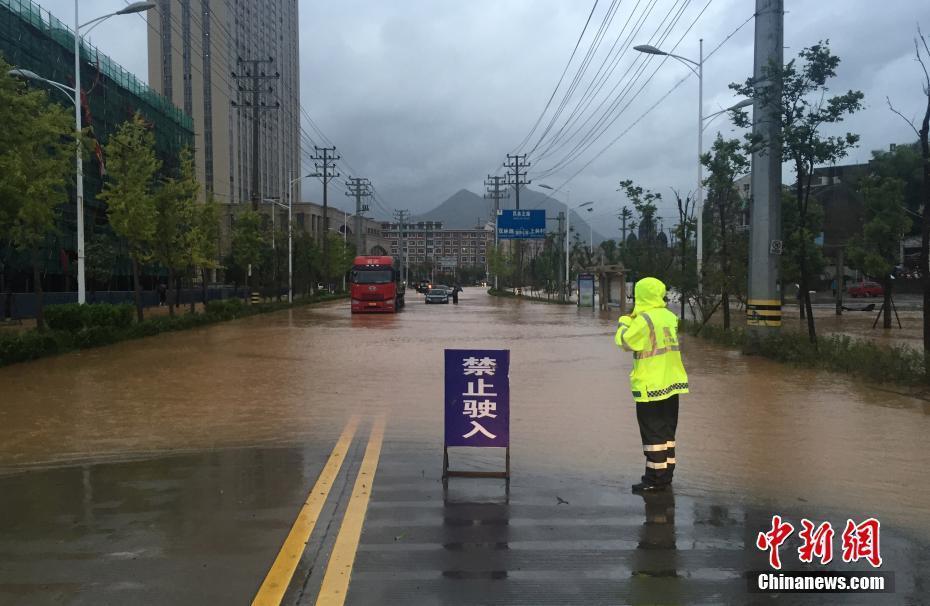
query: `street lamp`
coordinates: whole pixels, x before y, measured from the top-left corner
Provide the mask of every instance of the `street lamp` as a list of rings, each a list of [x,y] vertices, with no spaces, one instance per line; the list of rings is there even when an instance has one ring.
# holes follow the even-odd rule
[[[9,75],[43,82],[65,93],[73,103],[75,107],[76,145],[76,193],[78,273],[77,280],[79,305],[86,302],[84,231],[84,201],[81,138],[82,127],[80,94],[81,88],[80,53],[81,29],[93,24],[85,34],[90,32],[96,25],[111,17],[148,11],[157,5],[152,2],[134,2],[119,10],[80,24],[78,13],[78,0],[75,1],[74,60],[75,84],[74,88],[44,78],[28,70],[19,69],[9,70]]]
[[[728,112],[733,111],[754,105],[754,99],[744,99],[725,109],[709,114],[703,118],[704,122],[703,127],[705,130],[709,124],[718,116]]]
[[[593,225],[589,217],[589,254],[593,255]],[[594,208],[593,205],[587,208],[587,213],[593,213]]]
[[[702,168],[701,158],[703,147],[702,142],[704,117],[703,112],[703,39],[699,39],[699,60],[695,61],[684,57],[663,51],[651,45],[642,45],[634,46],[635,50],[648,54],[673,57],[683,64],[697,76],[699,85],[698,98],[698,126],[697,201],[696,205],[697,219],[697,269],[699,290],[701,286],[702,254],[703,241],[702,234],[702,211],[703,201]]]
[[[566,272],[565,274],[567,286],[570,282],[570,218],[571,210],[576,210],[582,208],[592,207],[594,201],[588,201],[580,204],[574,207],[570,208],[570,202],[565,202],[566,212],[565,263]],[[537,184],[542,188],[554,191],[558,191],[554,187],[544,184]],[[568,200],[570,200],[570,193],[567,192]],[[567,290],[570,294],[570,289]]]
[[[705,120],[726,112],[751,105],[754,100],[746,99],[727,109],[710,115],[705,118],[703,114],[703,39],[699,39],[699,57],[697,61],[661,50],[651,45],[638,45],[633,48],[643,53],[670,57],[676,59],[688,68],[698,79],[698,131],[697,196],[696,207],[697,221],[696,248],[697,258],[696,263],[698,278],[698,287],[700,292],[702,285],[703,230],[703,185],[701,156],[703,152],[703,133]]]

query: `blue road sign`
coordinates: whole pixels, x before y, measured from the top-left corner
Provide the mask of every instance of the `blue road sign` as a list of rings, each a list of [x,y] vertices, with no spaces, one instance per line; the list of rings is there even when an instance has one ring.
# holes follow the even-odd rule
[[[497,222],[497,232],[499,240],[516,239],[544,239],[546,234],[546,227],[545,210],[523,210],[503,209],[498,211]]]
[[[445,446],[487,447],[509,447],[509,350],[456,350],[446,349],[445,354]]]

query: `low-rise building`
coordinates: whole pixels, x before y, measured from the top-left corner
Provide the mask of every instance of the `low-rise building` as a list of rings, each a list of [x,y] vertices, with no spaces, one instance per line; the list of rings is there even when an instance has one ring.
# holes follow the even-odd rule
[[[294,203],[293,209],[294,233],[309,233],[315,240],[320,241],[323,233],[323,205],[310,202]],[[362,217],[361,226],[361,246],[359,254],[378,255],[388,255],[390,248],[389,242],[382,234],[382,222],[366,217]],[[328,206],[329,231],[345,237],[349,242],[355,242],[355,214]],[[227,204],[221,204],[222,212],[221,246],[224,251],[229,251],[232,230],[237,214],[252,209],[249,204]],[[288,208],[279,206],[275,201],[266,200],[260,210],[267,218],[269,229],[287,231]]]
[[[480,226],[470,229],[444,229],[442,222],[422,221],[403,224],[403,230],[400,224],[388,222],[381,223],[382,236],[388,242],[390,254],[399,260],[404,253],[407,262],[412,264],[431,262],[438,268],[456,268],[480,266],[486,266],[488,251],[493,248],[494,238],[493,230],[489,230],[486,226]]]

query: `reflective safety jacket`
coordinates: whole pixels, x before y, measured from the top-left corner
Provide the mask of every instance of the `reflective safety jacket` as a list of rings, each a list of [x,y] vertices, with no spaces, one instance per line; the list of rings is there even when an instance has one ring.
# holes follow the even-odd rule
[[[633,370],[630,375],[632,396],[636,402],[646,402],[662,400],[676,394],[688,393],[688,379],[682,362],[678,338],[678,317],[667,309],[665,301],[666,287],[662,282],[654,278],[644,278],[635,284],[635,306],[631,316],[621,316],[619,328],[615,336],[615,344],[627,351],[632,351],[634,356]]]

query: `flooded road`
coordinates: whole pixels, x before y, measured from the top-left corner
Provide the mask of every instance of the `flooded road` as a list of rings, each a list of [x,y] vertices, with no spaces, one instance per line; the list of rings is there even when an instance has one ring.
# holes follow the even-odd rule
[[[474,603],[488,582],[506,579],[510,603],[534,603],[520,587],[538,585],[548,569],[575,570],[576,603],[628,603],[640,600],[633,570],[648,503],[627,493],[642,472],[643,456],[627,379],[632,360],[612,344],[617,315],[490,297],[479,289],[465,289],[459,305],[426,305],[412,292],[405,312],[388,316],[350,316],[346,302],[303,308],[0,368],[0,603],[118,603],[141,594],[158,597],[154,603],[250,602],[348,419],[358,414],[362,428],[341,472],[323,514],[337,517],[351,503],[352,484],[373,419],[385,419],[384,444],[349,592],[349,603]],[[930,432],[930,403],[827,373],[799,370],[685,338],[682,347],[693,393],[682,398],[674,504],[678,541],[698,550],[678,559],[676,576],[691,578],[697,585],[675,589],[710,601],[744,594],[743,571],[763,568],[752,541],[773,513],[844,523],[846,519],[879,518],[899,597],[925,589],[930,537],[930,452],[921,446]],[[441,491],[443,349],[448,348],[510,348],[512,487],[502,506],[493,482],[476,488],[467,481]],[[323,574],[316,562],[334,541],[340,524],[334,520],[312,537],[287,598],[307,604]],[[490,525],[499,531],[477,540],[462,529],[441,533],[450,510],[454,519],[506,518]],[[459,570],[451,563],[477,541],[490,550]],[[485,469],[500,463],[492,455],[472,453],[462,463]],[[432,583],[443,598],[413,599],[410,590]],[[462,486],[474,490],[459,499],[478,506],[448,510]],[[546,541],[560,546],[540,559],[533,557]],[[666,570],[670,562],[654,553],[648,565]],[[584,532],[559,533],[562,517]],[[440,592],[468,587],[456,600]]]

